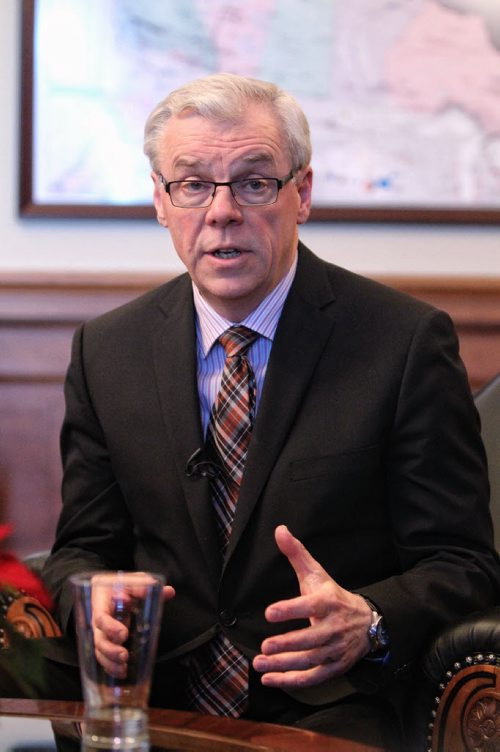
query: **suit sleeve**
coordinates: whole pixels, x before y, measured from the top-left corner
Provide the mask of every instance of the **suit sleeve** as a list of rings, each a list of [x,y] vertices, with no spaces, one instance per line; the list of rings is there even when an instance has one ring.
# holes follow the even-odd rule
[[[417,657],[426,641],[465,614],[498,602],[500,595],[500,567],[493,543],[485,452],[480,438],[479,419],[470,392],[465,371],[459,357],[457,337],[448,315],[431,309],[418,323],[408,351],[386,453],[386,472],[387,504],[402,573],[359,590],[376,604],[386,619],[391,639],[390,655],[384,673],[399,673]],[[362,675],[377,677],[377,667],[362,661],[353,671],[353,679]]]
[[[43,578],[56,600],[63,630],[67,626],[73,604],[71,588],[68,578],[72,573],[105,569],[126,569],[128,558],[133,550],[133,526],[113,470],[103,433],[92,405],[92,400],[87,387],[83,357],[85,329],[83,325],[74,335],[71,360],[65,383],[66,412],[61,433],[61,449],[64,472],[62,492],[63,506],[57,527],[55,544],[43,572]],[[128,568],[132,567],[131,559]]]

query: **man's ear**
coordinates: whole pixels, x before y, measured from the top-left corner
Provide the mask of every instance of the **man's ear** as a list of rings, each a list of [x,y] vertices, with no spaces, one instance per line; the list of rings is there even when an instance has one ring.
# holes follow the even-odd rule
[[[309,166],[300,171],[296,178],[296,184],[300,200],[297,218],[297,224],[302,224],[306,222],[309,216],[311,207],[312,185],[312,179],[313,173],[312,168]]]
[[[308,221],[307,220],[311,211],[312,179],[312,168],[310,165],[300,170],[295,179],[295,183],[299,196],[300,203],[297,215],[297,224],[301,225]]]
[[[162,185],[158,175],[152,170],[151,175],[154,184],[154,188],[153,199],[158,223],[164,227],[168,227],[167,221],[164,210],[163,205],[163,197],[164,189]]]

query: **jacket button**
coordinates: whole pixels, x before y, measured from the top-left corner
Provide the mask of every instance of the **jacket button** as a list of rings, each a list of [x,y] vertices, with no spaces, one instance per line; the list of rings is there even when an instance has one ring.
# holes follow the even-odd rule
[[[223,609],[219,614],[219,620],[222,626],[226,627],[230,627],[234,626],[237,622],[237,618],[233,611],[227,609]]]

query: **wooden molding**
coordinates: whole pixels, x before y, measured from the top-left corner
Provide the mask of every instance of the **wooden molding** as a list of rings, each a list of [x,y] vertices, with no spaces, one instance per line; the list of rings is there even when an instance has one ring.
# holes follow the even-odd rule
[[[7,352],[18,351],[24,337],[26,347],[37,349],[36,339],[41,340],[41,329],[45,327],[52,340],[54,363],[61,357],[56,341],[58,337],[62,346],[78,323],[118,306],[173,277],[169,272],[130,273],[62,272],[6,272],[0,281],[0,347],[7,348]],[[466,365],[472,389],[476,390],[500,371],[500,278],[476,277],[423,277],[379,276],[378,281],[418,297],[448,312],[454,320],[460,340],[462,356]],[[0,379],[5,376],[9,359],[4,356],[0,368]],[[43,347],[46,360],[50,353]]]

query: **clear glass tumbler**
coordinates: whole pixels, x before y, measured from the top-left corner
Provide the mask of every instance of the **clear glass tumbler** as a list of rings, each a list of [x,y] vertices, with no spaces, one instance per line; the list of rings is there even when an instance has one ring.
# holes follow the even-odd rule
[[[85,704],[82,750],[89,752],[100,750],[147,752],[149,745],[147,717],[147,707],[163,605],[164,576],[145,572],[106,572],[81,573],[71,577],[75,598],[75,614],[81,677]],[[121,653],[120,661],[115,660],[117,652]]]

